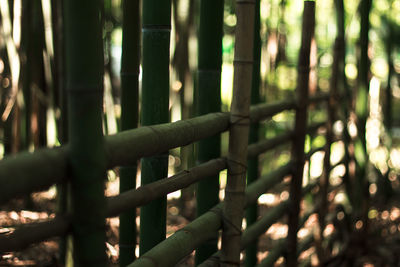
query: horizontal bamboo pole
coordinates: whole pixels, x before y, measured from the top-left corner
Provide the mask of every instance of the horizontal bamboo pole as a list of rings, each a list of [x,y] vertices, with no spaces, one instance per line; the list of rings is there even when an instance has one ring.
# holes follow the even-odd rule
[[[248,244],[252,242],[257,238],[263,233],[267,231],[269,227],[281,217],[287,210],[289,205],[289,201],[287,200],[272,208],[259,220],[244,231],[242,236],[241,243],[241,247],[243,251]],[[218,267],[220,259],[220,251],[214,253],[211,257],[198,266],[200,267]],[[303,195],[308,193],[318,184],[313,183],[308,185],[301,190]],[[310,212],[303,216],[300,223],[300,227],[304,224],[311,214],[315,213],[316,209],[314,208]],[[275,251],[274,250],[270,251],[276,254],[277,258],[273,262],[284,252],[279,250]],[[281,240],[286,242],[286,239]],[[284,249],[285,245],[281,248]]]
[[[268,139],[257,142],[248,146],[248,157],[254,157],[265,152],[283,144],[287,143],[289,141],[293,138],[293,133],[292,131],[288,131],[288,132],[278,136]]]
[[[278,243],[268,254],[266,258],[262,260],[260,264],[257,265],[257,267],[270,267],[274,266],[274,263],[283,255],[287,248],[287,238],[282,238],[282,239],[278,241]],[[309,248],[314,240],[314,238],[312,234],[311,234],[306,237],[298,244],[297,249],[297,256],[298,256],[304,251]],[[309,212],[301,218],[298,229],[300,229],[304,224],[307,220],[316,210],[313,208],[311,212]]]
[[[276,206],[272,208],[259,220],[253,224],[243,232],[241,240],[241,249],[243,250],[252,242],[256,239],[263,233],[267,231],[271,225],[284,215],[287,210],[288,206],[288,201],[285,201]],[[205,261],[197,267],[217,267],[221,265],[219,265],[220,257],[220,251],[218,251]]]
[[[228,130],[229,124],[229,113],[213,113],[186,120],[165,124],[156,125],[149,127],[142,127],[132,130],[125,131],[105,138],[105,142],[107,157],[107,165],[109,169],[118,166],[130,165],[136,161],[140,157],[153,155],[164,152],[170,149],[186,145],[194,142],[220,133]],[[0,183],[2,186],[0,189],[0,204],[5,202],[14,197],[27,194],[36,191],[44,190],[54,184],[65,182],[68,178],[68,166],[69,144],[56,148],[46,148],[38,150],[32,153],[26,152],[20,153],[14,156],[7,157],[0,161]],[[284,101],[271,104],[261,104],[252,107],[250,113],[251,120],[254,121],[269,117],[287,109],[294,108],[294,101]]]
[[[144,267],[161,267],[174,266],[183,258],[188,255],[201,244],[210,239],[214,239],[218,237],[218,231],[222,224],[222,203],[220,203],[211,210],[212,211],[207,212],[178,231],[167,239],[157,245],[127,267],[133,267],[137,266]]]
[[[291,173],[293,165],[290,161],[289,163],[277,169],[258,179],[247,187],[246,190],[246,203],[250,204],[255,203],[256,203],[260,195],[264,194],[268,189],[281,182],[283,178]]]
[[[254,105],[250,107],[250,118],[251,122],[257,122],[262,120],[273,116],[279,113],[284,111],[289,110],[296,108],[296,103],[294,99],[290,100],[288,100],[275,102],[271,103],[265,103]]]
[[[219,172],[227,168],[227,163],[225,158],[218,158],[199,165],[194,167],[189,170],[185,170],[168,178],[159,180],[153,183],[139,187],[139,188],[130,190],[114,197],[110,197],[108,200],[108,209],[107,216],[110,217],[118,216],[121,212],[147,204],[153,200],[172,192],[188,187],[190,185],[208,177],[219,173]]]
[[[145,156],[155,155],[177,147],[184,146],[198,140],[215,135],[227,130],[229,126],[229,113],[213,113],[206,115],[197,117],[192,119],[180,121],[174,123],[162,124],[152,126],[148,126],[122,132],[111,136],[107,136],[105,142],[107,158],[107,166],[109,169],[117,166],[123,166],[130,165],[136,162],[138,158]],[[27,194],[33,191],[43,190],[56,183],[64,182],[68,177],[69,169],[68,165],[69,145],[63,147],[50,149],[48,148],[39,150],[33,153],[23,153],[10,157],[4,159],[0,161],[0,183],[2,186],[0,189],[0,204],[16,196]]]
[[[288,201],[284,201],[278,205],[268,210],[266,214],[244,231],[242,237],[241,242],[242,250],[246,247],[269,229],[269,227],[280,219],[287,211],[288,205]]]
[[[108,198],[106,216],[111,217],[116,216],[125,210],[134,208],[148,203],[152,200],[185,187],[211,175],[213,175],[226,168],[226,158],[219,158],[197,166],[189,170],[184,171],[168,178],[125,192],[117,196]],[[25,248],[31,244],[43,241],[51,237],[63,235],[67,233],[69,222],[63,217],[39,223],[26,224],[17,229],[13,233],[6,235],[0,235],[0,252],[4,252],[20,250]],[[282,167],[258,180],[256,184],[247,188],[248,203],[254,203],[260,195],[277,183],[281,181],[284,176],[290,173],[290,164]],[[36,234],[24,234],[28,232],[33,232]]]
[[[321,93],[317,93],[311,96],[309,96],[308,103],[311,104],[316,104],[322,102],[328,101],[330,96],[331,95],[327,92],[323,92]]]
[[[218,158],[197,166],[189,170],[184,171],[165,179],[127,191],[117,196],[108,198],[106,216],[111,217],[117,216],[122,212],[144,205],[155,199],[175,191],[186,187],[194,183],[211,175],[213,175],[226,168],[226,158]],[[65,216],[45,222],[26,224],[8,235],[0,235],[0,252],[16,251],[25,248],[31,244],[43,241],[51,237],[64,235],[69,229],[70,220]]]
[[[25,224],[20,228],[18,228],[13,232],[9,234],[4,234],[0,235],[0,253],[15,251],[23,249],[34,243],[40,242],[55,236],[62,236],[70,230],[71,222],[72,221],[70,216],[59,216],[54,219],[44,222],[37,223]]]
[[[173,266],[185,256],[189,254],[208,238],[215,238],[215,236],[222,225],[222,211],[224,203],[220,203],[211,210],[192,222],[172,236],[159,244],[153,249],[143,255],[143,260],[139,261],[140,259],[129,265],[130,267],[139,266],[151,266],[155,267],[166,266]],[[267,180],[270,182],[258,183],[258,185],[263,187],[265,191],[259,192],[262,190],[256,190],[256,182],[249,186],[246,191],[246,199],[245,206],[250,204],[254,201],[257,201],[258,197],[268,189],[265,186],[271,185],[272,176],[268,175],[263,178],[260,178],[257,182],[261,180]],[[202,216],[206,216],[210,221],[207,223],[198,223],[197,220],[202,220]],[[168,255],[168,261],[163,261],[161,255]],[[186,237],[192,235],[200,235],[195,237],[193,241]],[[286,168],[290,169],[287,165],[279,169],[283,173],[282,169],[287,171]],[[281,174],[276,172],[277,176]],[[252,194],[256,194],[253,197]],[[177,247],[174,250],[173,247]]]

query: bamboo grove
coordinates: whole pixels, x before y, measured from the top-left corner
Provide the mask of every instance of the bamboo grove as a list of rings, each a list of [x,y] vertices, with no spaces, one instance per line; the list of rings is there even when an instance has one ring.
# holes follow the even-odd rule
[[[348,247],[355,244],[361,248],[372,232],[374,203],[377,195],[387,204],[396,193],[390,169],[383,173],[369,160],[368,122],[372,117],[371,65],[370,16],[373,5],[371,0],[359,0],[359,47],[356,84],[349,81],[346,52],[355,48],[347,47],[346,14],[344,0],[333,0],[335,19],[334,41],[330,47],[329,82],[325,89],[315,81],[323,58],[318,51],[318,2],[302,1],[300,20],[297,26],[299,45],[296,55],[294,88],[283,93],[277,89],[279,63],[285,60],[285,0],[278,3],[279,17],[275,31],[268,29],[268,38],[276,38],[276,48],[266,47],[263,23],[271,17],[264,8],[275,1],[245,0],[207,0],[191,1],[121,0],[64,0],[0,0],[0,47],[2,96],[1,101],[2,120],[1,129],[5,157],[0,162],[0,204],[4,207],[19,198],[28,210],[33,204],[32,193],[46,190],[56,185],[57,208],[55,218],[25,223],[12,228],[1,222],[0,253],[22,251],[32,245],[57,237],[58,264],[80,266],[109,266],[107,231],[108,218],[118,217],[118,266],[174,266],[185,263],[200,266],[272,266],[283,263],[287,266],[341,264]],[[400,32],[394,19],[387,15],[386,52],[388,64],[384,127],[388,133],[387,150],[392,146],[394,95],[393,85],[399,71],[396,45],[393,41]],[[168,233],[168,194],[181,190],[180,208],[185,212],[189,194],[194,202],[193,218],[172,233]],[[119,74],[113,70],[112,41],[112,25],[116,24],[115,12],[121,17],[121,48]],[[231,102],[225,106],[223,74],[227,57],[233,67]],[[261,241],[277,224],[286,226],[286,233],[266,247]],[[106,180],[111,169],[119,180],[118,195],[106,195]],[[262,206],[261,200],[269,191],[278,196],[275,205]],[[232,59],[226,51],[229,30],[232,41]],[[319,164],[321,172],[312,178],[312,167]],[[377,174],[377,183],[369,178],[371,167]],[[173,119],[176,101],[181,119]],[[345,196],[346,204],[336,203],[337,195]],[[171,172],[171,159],[182,163]],[[275,123],[277,117],[288,127],[281,129]],[[188,47],[194,36],[196,53]],[[300,233],[316,218],[305,236]],[[120,115],[115,115],[114,103],[119,103]],[[264,78],[266,59],[271,64]],[[186,14],[181,14],[183,1],[186,5]],[[58,140],[51,140],[50,127]],[[358,261],[352,258],[347,263],[351,266]],[[304,250],[313,253],[304,259]],[[227,17],[235,22],[227,26]],[[370,189],[377,185],[378,194]],[[275,160],[284,155],[285,160]]]

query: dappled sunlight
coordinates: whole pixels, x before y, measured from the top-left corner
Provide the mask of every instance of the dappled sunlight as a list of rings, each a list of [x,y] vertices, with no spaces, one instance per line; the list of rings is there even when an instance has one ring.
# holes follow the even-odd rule
[[[288,228],[287,224],[277,223],[276,223],[272,225],[271,226],[266,233],[269,237],[275,240],[277,240],[283,238],[287,236]]]

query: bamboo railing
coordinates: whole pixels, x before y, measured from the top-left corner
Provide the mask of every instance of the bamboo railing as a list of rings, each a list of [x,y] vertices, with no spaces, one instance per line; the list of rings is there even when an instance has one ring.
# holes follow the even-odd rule
[[[173,266],[208,240],[218,238],[222,228],[222,248],[199,266],[240,265],[239,252],[252,244],[276,222],[286,215],[289,216],[289,229],[287,238],[280,240],[278,244],[258,266],[270,266],[281,256],[285,254],[287,266],[297,266],[298,254],[313,244],[314,240],[311,236],[298,244],[297,233],[308,217],[326,207],[326,195],[332,189],[329,185],[329,171],[343,162],[331,166],[329,160],[325,160],[325,176],[321,186],[318,180],[303,187],[302,182],[304,164],[318,151],[326,151],[334,141],[332,130],[334,115],[330,114],[328,121],[310,124],[307,123],[307,109],[309,105],[317,105],[331,101],[328,110],[332,112],[332,96],[329,92],[308,96],[309,47],[314,25],[314,2],[306,0],[303,27],[303,47],[300,53],[297,98],[278,102],[257,104],[249,107],[249,95],[241,96],[240,90],[248,88],[251,74],[252,54],[247,51],[236,55],[238,77],[234,99],[235,105],[230,113],[213,113],[177,122],[141,127],[105,137],[104,143],[107,169],[122,166],[134,165],[139,158],[155,156],[174,148],[180,147],[229,131],[231,146],[228,158],[216,158],[169,177],[164,177],[154,182],[124,192],[116,196],[106,198],[106,217],[115,217],[122,213],[147,204],[156,199],[199,182],[224,170],[228,169],[228,185],[224,201],[215,206],[168,238],[156,245],[128,266]],[[52,185],[65,183],[71,180],[68,161],[71,151],[70,144],[57,148],[49,148],[30,153],[23,153],[0,160],[0,203],[4,203],[18,196],[46,189]],[[65,214],[44,222],[25,224],[9,234],[0,234],[0,252],[20,250],[34,243],[40,242],[52,237],[67,235],[71,230],[73,214]],[[254,158],[283,144],[292,143],[292,158],[289,162],[266,175],[259,177],[246,187],[245,176],[247,158]],[[273,138],[263,139],[248,145],[247,138],[249,123],[259,122],[287,110],[296,110],[295,128]],[[271,209],[263,216],[242,231],[241,226],[244,208],[257,203],[259,197],[275,186],[281,184],[285,177],[291,177],[291,183],[283,185],[290,188],[290,197]],[[249,33],[252,25],[247,17],[254,12],[254,1],[238,0],[238,23],[243,28],[238,32],[237,39],[253,40],[252,36],[242,36],[239,32]],[[315,195],[317,188],[325,194],[311,211],[300,217],[300,203],[303,197],[308,194]],[[327,146],[311,148],[306,154],[304,150],[305,135],[327,134]],[[239,49],[246,48],[251,44],[238,42]],[[321,221],[323,227],[326,223],[325,212]],[[235,147],[238,142],[244,142],[239,148]],[[245,98],[246,103],[239,103]]]

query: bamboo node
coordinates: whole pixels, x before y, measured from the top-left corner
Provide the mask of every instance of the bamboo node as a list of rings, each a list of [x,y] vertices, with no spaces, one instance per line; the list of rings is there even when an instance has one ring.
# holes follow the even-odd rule
[[[255,4],[255,0],[236,0],[236,4],[253,4],[254,5]]]
[[[231,114],[230,119],[231,126],[232,125],[239,125],[246,126],[250,125],[250,116],[248,115],[235,114]]]
[[[247,164],[242,162],[240,162],[230,158],[227,159],[228,166],[231,166],[232,167],[232,165],[229,165],[233,163],[235,165],[240,165],[238,166],[242,167],[243,171],[239,173],[236,174],[242,174],[246,172],[247,168]],[[230,172],[230,174],[235,175],[235,173]],[[230,171],[232,168],[229,168]]]
[[[251,65],[255,64],[254,63],[254,61],[252,60],[236,59],[234,59],[233,63],[236,64]]]

